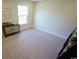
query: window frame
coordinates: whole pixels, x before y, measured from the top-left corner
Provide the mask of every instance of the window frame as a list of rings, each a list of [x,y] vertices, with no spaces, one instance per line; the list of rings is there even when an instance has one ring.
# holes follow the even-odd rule
[[[29,8],[27,5],[18,5],[18,24],[23,25],[28,24],[28,14],[29,10],[28,12]],[[20,16],[24,16],[25,17],[26,15],[26,23],[22,24],[21,22],[20,24],[20,19],[19,18]],[[24,15],[19,14],[19,10],[20,12],[21,10],[23,13],[23,6],[24,7],[26,7],[26,14]],[[22,9],[20,10],[19,9],[19,6],[22,7]],[[25,11],[25,10],[24,9],[24,11]]]

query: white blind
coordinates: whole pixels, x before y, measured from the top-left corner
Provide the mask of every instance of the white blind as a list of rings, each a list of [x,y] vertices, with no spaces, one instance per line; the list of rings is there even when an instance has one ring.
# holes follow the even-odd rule
[[[28,22],[28,6],[20,5],[18,5],[18,18],[20,26],[21,25],[29,23]]]

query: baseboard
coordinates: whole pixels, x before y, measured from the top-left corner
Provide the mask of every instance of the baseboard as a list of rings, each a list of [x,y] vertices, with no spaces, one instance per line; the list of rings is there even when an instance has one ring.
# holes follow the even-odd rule
[[[34,27],[32,26],[28,26],[28,27],[20,29],[20,31],[23,31]]]
[[[33,27],[36,29],[43,31],[48,33],[59,37],[65,39],[67,39],[67,37],[57,34],[53,32],[51,32],[39,27],[40,28],[36,27]]]

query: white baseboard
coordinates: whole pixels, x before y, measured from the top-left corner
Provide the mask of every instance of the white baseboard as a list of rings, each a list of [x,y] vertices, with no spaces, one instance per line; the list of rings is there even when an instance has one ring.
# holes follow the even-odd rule
[[[28,26],[24,28],[19,29],[21,30],[19,31],[23,31],[34,27],[32,26]]]
[[[48,31],[42,28],[38,27],[33,27],[36,29],[43,31],[48,33],[59,37],[64,39],[68,39],[66,38],[68,37],[60,35],[56,33]]]

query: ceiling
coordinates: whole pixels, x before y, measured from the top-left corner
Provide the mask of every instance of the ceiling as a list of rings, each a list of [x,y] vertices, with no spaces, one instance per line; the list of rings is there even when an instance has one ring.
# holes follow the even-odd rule
[[[28,0],[31,1],[44,1],[42,0]]]
[[[58,1],[58,2],[62,2],[62,1],[69,2],[69,1],[75,1],[75,0],[21,0],[21,1],[41,2],[41,1]],[[6,0],[3,0],[3,1],[6,1]],[[19,1],[19,0],[16,0],[16,1]],[[14,1],[12,0],[12,1]],[[11,1],[11,0],[10,1]]]
[[[73,1],[71,0],[21,0],[22,1],[30,1],[35,2],[46,1]],[[5,0],[4,0],[2,1],[7,1]],[[18,1],[20,1],[18,0],[16,0]],[[12,0],[10,0],[10,1],[11,1]],[[75,1],[76,0],[74,0],[74,1]]]
[[[45,0],[20,0],[23,1],[29,1],[36,2],[43,1],[47,1]],[[7,1],[5,0],[4,0],[2,1]],[[20,1],[18,0],[17,0],[15,1]],[[10,1],[11,1],[12,0],[10,0]]]
[[[29,0],[32,1],[41,1],[39,0]]]

